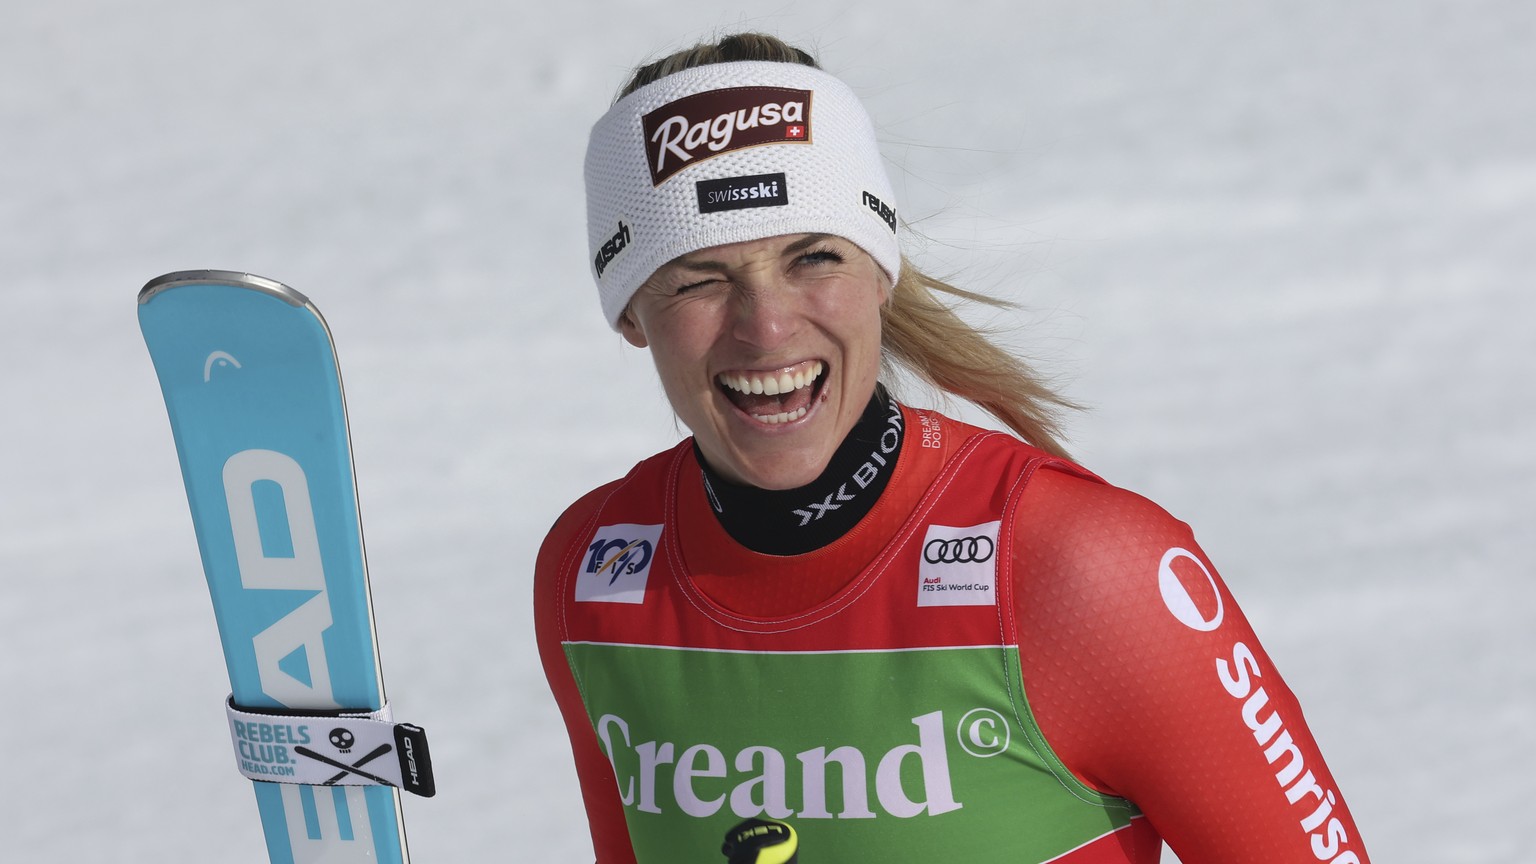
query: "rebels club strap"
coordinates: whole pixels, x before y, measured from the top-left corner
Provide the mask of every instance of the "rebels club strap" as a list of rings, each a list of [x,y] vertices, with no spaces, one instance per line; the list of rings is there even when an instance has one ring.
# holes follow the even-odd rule
[[[239,772],[251,780],[316,786],[353,785],[388,785],[428,798],[436,793],[424,729],[392,721],[388,704],[374,712],[307,712],[279,713],[247,710],[235,706],[232,699],[225,704]]]

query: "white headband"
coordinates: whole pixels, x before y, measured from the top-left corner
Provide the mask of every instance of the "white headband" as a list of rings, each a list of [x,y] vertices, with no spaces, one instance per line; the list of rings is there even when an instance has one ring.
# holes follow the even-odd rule
[[[900,265],[894,196],[876,144],[873,127],[859,100],[847,86],[828,73],[801,64],[751,61],[704,65],[666,76],[623,97],[593,126],[585,161],[589,258],[606,318],[614,328],[634,292],[660,267],[678,256],[712,246],[796,233],[824,233],[844,237],[868,252],[895,283]]]

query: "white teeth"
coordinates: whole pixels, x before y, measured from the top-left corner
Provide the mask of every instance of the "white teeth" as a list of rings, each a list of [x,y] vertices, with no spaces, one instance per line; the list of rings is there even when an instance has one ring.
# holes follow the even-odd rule
[[[718,380],[723,386],[739,392],[757,395],[776,395],[789,393],[813,384],[824,373],[824,363],[817,361],[807,370],[801,369],[794,372],[784,371],[776,377],[772,375],[759,376],[742,373],[721,376]]]
[[[753,415],[756,420],[772,425],[776,425],[796,420],[804,416],[807,412],[807,408],[803,407],[791,412],[787,412],[771,415]]]

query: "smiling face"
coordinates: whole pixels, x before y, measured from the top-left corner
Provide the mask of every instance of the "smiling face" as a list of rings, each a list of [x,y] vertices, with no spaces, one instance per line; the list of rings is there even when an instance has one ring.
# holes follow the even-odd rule
[[[851,242],[831,235],[797,234],[711,247],[679,257],[657,270],[639,289],[619,323],[622,334],[635,347],[648,347],[671,405],[691,431],[710,466],[732,480],[766,489],[788,489],[804,485],[817,478],[869,403],[880,371],[880,309],[888,295],[888,278],[872,258]]]

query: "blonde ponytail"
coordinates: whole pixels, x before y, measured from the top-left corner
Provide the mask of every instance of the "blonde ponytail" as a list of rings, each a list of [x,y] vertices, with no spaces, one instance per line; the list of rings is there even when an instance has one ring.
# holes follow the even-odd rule
[[[882,347],[888,361],[894,361],[929,385],[967,400],[991,414],[1026,441],[1053,455],[1070,458],[1061,441],[1060,413],[1078,407],[1055,392],[1025,362],[997,345],[982,331],[962,319],[939,295],[1003,308],[1012,304],[956,287],[924,273],[904,259],[901,274],[882,313]]]

